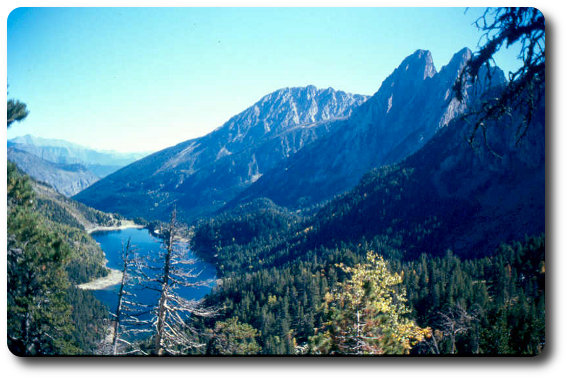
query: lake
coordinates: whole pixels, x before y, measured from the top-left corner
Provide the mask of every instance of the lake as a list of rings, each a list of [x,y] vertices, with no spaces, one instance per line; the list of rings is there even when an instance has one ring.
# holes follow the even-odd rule
[[[131,239],[131,245],[133,249],[138,255],[152,258],[156,258],[160,252],[164,252],[163,241],[151,235],[148,230],[144,229],[128,228],[128,229],[109,231],[100,231],[94,232],[90,235],[98,242],[108,261],[107,265],[109,268],[121,270],[123,266],[121,257],[121,253],[129,238]],[[210,285],[181,288],[176,292],[181,296],[190,300],[197,300],[202,298],[209,293],[214,285],[216,276],[216,268],[211,264],[197,259],[192,252],[188,250],[188,259],[195,259],[196,263],[191,266],[195,269],[194,273],[201,273],[195,280],[200,281],[210,280]],[[117,304],[117,295],[120,285],[118,284],[99,290],[93,290],[94,295],[102,302],[109,307],[110,311],[114,312]],[[157,292],[148,290],[141,290],[137,296],[137,301],[149,305],[157,303],[159,296]]]

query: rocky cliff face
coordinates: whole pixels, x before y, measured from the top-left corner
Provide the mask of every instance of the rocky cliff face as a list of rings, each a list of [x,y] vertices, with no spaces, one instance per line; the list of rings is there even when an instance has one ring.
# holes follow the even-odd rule
[[[237,197],[233,203],[245,201],[260,197],[267,197],[284,206],[299,207],[326,200],[354,186],[365,172],[375,167],[397,162],[418,150],[438,131],[466,109],[466,103],[459,103],[453,99],[452,87],[459,73],[471,55],[470,49],[462,49],[437,73],[430,52],[419,50],[405,59],[382,84],[376,93],[347,119],[335,122],[329,134],[301,150],[295,155],[277,166]],[[477,86],[469,88],[467,96],[471,102],[482,93],[483,80]],[[493,86],[504,81],[503,73],[498,69],[493,76]]]
[[[75,199],[97,208],[132,216],[141,215],[147,218],[165,218],[174,203],[178,205],[178,216],[187,220],[216,210],[260,178],[283,160],[294,155],[297,151],[329,132],[333,121],[348,118],[358,106],[365,102],[368,97],[327,89],[316,89],[313,85],[302,88],[285,88],[269,94],[213,132],[203,137],[187,141],[149,156],[115,173],[77,195]]]

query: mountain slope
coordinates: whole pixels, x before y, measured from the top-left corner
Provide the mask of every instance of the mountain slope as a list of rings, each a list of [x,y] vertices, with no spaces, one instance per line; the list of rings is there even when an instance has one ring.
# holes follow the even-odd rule
[[[433,135],[466,109],[466,105],[452,99],[452,87],[457,76],[471,55],[471,51],[466,48],[455,54],[449,63],[437,73],[430,52],[419,50],[405,59],[401,64],[382,84],[379,90],[348,119],[336,122],[331,133],[299,151],[296,155],[280,164],[239,195],[229,206],[259,197],[266,197],[285,207],[300,207],[323,201],[354,186],[368,170],[385,164],[397,162],[422,147]],[[504,81],[503,73],[497,69],[493,76],[493,85]],[[479,88],[469,88],[468,98],[475,98],[476,94],[481,92]]]
[[[7,153],[8,160],[13,162],[23,171],[38,181],[44,182],[52,186],[60,193],[67,196],[71,196],[79,192],[99,180],[99,177],[80,164],[67,164],[55,163],[42,159],[31,153],[11,147]]]
[[[64,224],[84,230],[88,233],[94,230],[102,228],[110,228],[135,224],[131,221],[122,219],[120,216],[102,212],[98,210],[91,208],[81,203],[67,197],[59,193],[49,186],[32,180],[31,182],[36,198],[38,211],[51,221]]]
[[[219,128],[206,136],[184,142],[151,155],[113,174],[77,195],[76,199],[99,209],[116,212],[130,216],[141,215],[148,219],[165,219],[174,203],[178,206],[178,217],[188,220],[216,210],[284,159],[292,155],[304,146],[328,133],[333,120],[349,117],[352,111],[366,100],[365,96],[349,94],[331,89],[317,89],[313,86],[299,88],[285,88],[265,96],[257,103],[232,118]]]
[[[399,164],[375,170],[367,174],[353,190],[329,203],[313,220],[311,242],[324,242],[356,241],[363,237],[370,239],[378,235],[387,235],[392,242],[400,239],[407,256],[414,257],[423,252],[442,254],[449,248],[462,257],[483,256],[491,253],[500,243],[515,240],[522,240],[527,236],[545,233],[545,114],[543,101],[536,113],[525,137],[517,141],[519,118],[487,123],[487,145],[480,130],[472,147],[466,142],[472,127],[464,120],[458,119],[436,135],[421,149]]]
[[[218,259],[224,266],[224,275],[243,270],[248,274],[248,266],[268,269],[296,262],[316,262],[315,256],[333,261],[337,259],[337,249],[347,251],[342,260],[347,260],[352,253],[375,249],[396,259],[411,260],[425,253],[435,256],[444,256],[449,249],[463,259],[493,255],[500,244],[515,241],[524,241],[527,236],[545,236],[545,105],[543,101],[537,109],[524,137],[517,140],[521,116],[506,117],[498,122],[486,122],[486,136],[479,130],[472,146],[466,141],[472,132],[471,120],[458,118],[442,129],[423,147],[400,163],[384,166],[366,173],[354,188],[324,205],[316,214],[293,225],[289,224],[264,234],[270,238],[244,234],[238,239],[249,238],[243,242],[235,242],[227,232],[236,229],[248,216],[225,213],[198,224],[193,241],[194,249],[203,252],[219,252]]]

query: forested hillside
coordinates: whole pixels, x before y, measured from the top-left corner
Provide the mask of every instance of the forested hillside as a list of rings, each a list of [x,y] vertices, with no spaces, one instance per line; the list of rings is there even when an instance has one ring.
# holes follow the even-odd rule
[[[401,240],[387,236],[362,237],[354,241],[337,241],[332,245],[306,248],[303,225],[299,223],[283,229],[276,227],[239,243],[223,242],[221,231],[240,226],[243,217],[238,216],[233,219],[225,215],[223,219],[201,226],[196,232],[196,248],[205,249],[201,235],[218,234],[219,239],[207,251],[217,253],[215,258],[222,280],[221,286],[206,298],[211,305],[223,305],[223,312],[219,317],[193,322],[212,329],[214,323],[233,317],[253,327],[258,333],[256,340],[262,354],[290,354],[347,353],[343,351],[322,351],[322,336],[318,336],[318,331],[324,331],[331,321],[325,305],[329,302],[328,298],[348,277],[342,268],[350,268],[364,262],[368,252],[374,251],[387,260],[391,272],[400,274],[401,282],[395,286],[397,294],[407,294],[409,310],[404,315],[421,327],[430,329],[423,339],[412,346],[411,354],[432,354],[535,355],[541,351],[544,344],[544,254],[545,248],[543,235],[516,242],[502,243],[497,250],[484,252],[486,257],[465,259],[447,251],[434,250],[417,256],[406,256]],[[264,230],[263,223],[259,223],[258,230]]]
[[[120,226],[127,221],[118,214],[112,214],[99,211],[60,194],[48,185],[37,181],[31,180],[32,186],[37,196],[37,201],[38,207],[45,216],[54,221],[87,230],[91,230],[100,227],[107,227]]]
[[[30,179],[18,170],[14,164],[8,163],[8,343],[11,351],[18,355],[62,355],[91,354],[104,336],[106,328],[103,322],[109,311],[89,292],[77,289],[75,285],[106,274],[103,252],[83,229],[65,223],[71,218],[53,203],[49,204],[37,197]]]

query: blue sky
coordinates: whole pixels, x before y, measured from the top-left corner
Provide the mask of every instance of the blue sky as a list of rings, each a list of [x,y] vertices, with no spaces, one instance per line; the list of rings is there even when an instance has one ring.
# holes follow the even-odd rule
[[[403,59],[417,49],[431,50],[438,71],[459,50],[466,46],[475,49],[481,34],[472,24],[482,10],[474,7],[464,14],[464,8],[18,8],[11,13],[7,21],[8,45],[7,73],[9,97],[24,101],[30,110],[29,118],[8,130],[8,138],[28,134],[49,138],[59,138],[94,148],[124,151],[142,151],[157,150],[208,133],[267,94],[282,87],[313,85],[324,88],[331,87],[349,92],[372,95]],[[496,59],[497,63],[507,71],[518,65],[514,52],[505,52]]]

